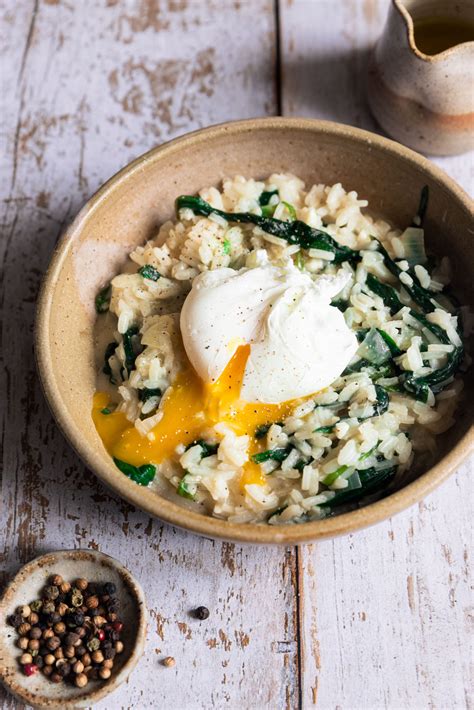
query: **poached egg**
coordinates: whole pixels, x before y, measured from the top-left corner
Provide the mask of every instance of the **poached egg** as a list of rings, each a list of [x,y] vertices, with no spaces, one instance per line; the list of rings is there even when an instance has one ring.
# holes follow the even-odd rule
[[[195,279],[181,311],[180,324],[184,346],[189,360],[201,379],[208,383],[216,382],[239,347],[247,344],[250,348],[243,375],[240,396],[244,401],[276,404],[310,395],[330,385],[345,368],[358,348],[356,336],[348,327],[341,312],[330,304],[331,299],[341,291],[349,280],[349,273],[341,271],[335,276],[324,275],[315,280],[299,270],[290,261],[281,267],[266,263],[254,268],[245,268],[238,271],[228,268],[222,268],[202,273]]]
[[[239,436],[247,435],[249,460],[243,468],[240,483],[242,491],[249,484],[265,484],[260,467],[249,458],[265,445],[255,437],[257,427],[286,419],[298,403],[330,384],[341,374],[357,349],[357,340],[338,309],[330,305],[330,299],[343,289],[349,277],[343,271],[335,276],[322,276],[314,281],[290,263],[280,266],[264,263],[259,266],[238,271],[226,268],[205,272],[196,278],[181,311],[180,329],[188,361],[164,395],[160,405],[161,417],[147,436],[142,436],[121,410],[103,414],[109,399],[107,394],[99,392],[94,396],[93,419],[106,448],[112,456],[136,466],[148,463],[160,464],[167,459],[177,459],[176,449],[208,436],[214,425],[224,422]]]

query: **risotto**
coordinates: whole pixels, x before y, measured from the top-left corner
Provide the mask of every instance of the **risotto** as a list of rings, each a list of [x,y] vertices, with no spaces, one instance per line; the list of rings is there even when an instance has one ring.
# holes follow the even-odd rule
[[[121,473],[150,489],[165,482],[175,494],[203,512],[233,522],[296,523],[323,518],[369,502],[391,491],[433,456],[437,436],[453,425],[455,408],[462,388],[463,337],[461,311],[449,291],[450,267],[446,257],[436,262],[425,252],[423,222],[428,196],[424,189],[413,223],[402,230],[367,213],[368,202],[339,184],[306,186],[298,177],[276,173],[263,182],[237,176],[194,196],[177,197],[176,220],[163,224],[154,239],[130,253],[130,265],[96,296],[97,313],[111,312],[115,325],[114,337],[105,350],[103,370],[113,387],[106,392],[101,387],[94,397],[93,418],[105,446]],[[296,372],[279,365],[278,332],[267,351],[262,344],[268,335],[277,300],[261,301],[254,338],[241,337],[249,323],[236,308],[246,302],[252,311],[252,293],[245,285],[263,274],[272,274],[272,293],[308,293],[331,284],[330,300],[318,307],[330,320],[312,319],[311,306],[306,305],[304,328],[292,321],[293,352],[284,353]],[[223,364],[207,382],[202,371],[215,349]],[[282,329],[300,313],[296,296],[286,308]],[[198,322],[188,304],[210,292],[215,300],[203,300]],[[296,385],[306,377],[309,383],[301,392]],[[248,391],[264,393],[245,399],[242,395]],[[324,385],[307,392],[313,381]],[[263,347],[259,362],[253,353]],[[251,363],[255,374],[249,386]]]

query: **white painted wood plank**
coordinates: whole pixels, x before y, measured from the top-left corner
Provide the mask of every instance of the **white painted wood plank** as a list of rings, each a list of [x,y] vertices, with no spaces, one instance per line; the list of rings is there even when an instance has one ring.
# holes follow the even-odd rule
[[[466,464],[444,485],[422,503],[386,522],[354,535],[305,548],[302,552],[302,584],[305,658],[303,674],[303,695],[305,707],[375,710],[379,708],[467,708],[470,687],[469,618],[472,599],[469,582],[470,527],[473,513],[472,504],[463,504],[463,500],[472,500],[472,465]]]
[[[84,199],[117,169],[158,142],[206,124],[275,112],[274,59],[274,9],[272,1],[246,2],[119,0],[74,2],[42,0],[19,3],[9,0],[2,4],[3,100],[1,139],[6,170],[2,170],[2,221],[5,233],[0,242],[5,265],[3,370],[5,470],[2,481],[0,556],[3,581],[24,561],[51,548],[94,547],[119,558],[143,582],[151,613],[147,653],[127,685],[98,705],[103,709],[165,707],[178,710],[228,706],[237,708],[242,701],[260,707],[296,707],[298,666],[295,594],[296,564],[293,550],[245,548],[209,541],[160,524],[111,495],[80,464],[51,419],[38,385],[32,353],[32,324],[39,281],[64,222],[73,216]],[[191,619],[189,611],[202,603],[212,611],[207,623]],[[159,664],[164,655],[174,655],[177,666],[168,670]],[[0,693],[4,708],[21,707]]]
[[[383,133],[370,113],[365,94],[366,69],[369,52],[381,34],[391,0],[293,0],[281,0],[280,7],[282,78],[282,101],[283,115],[303,116],[337,121],[377,132]],[[436,162],[470,194],[474,194],[474,152],[460,156],[433,158]]]
[[[468,546],[472,538],[472,459],[451,479],[423,503],[374,528],[341,539],[302,548],[299,554],[303,648],[302,691],[303,705],[327,709],[356,710],[438,708],[463,708],[468,706],[469,683],[468,625],[469,611]],[[364,74],[369,50],[381,31],[390,0],[340,0],[282,0],[280,11],[282,46],[282,102],[284,114],[309,116],[340,121],[371,130],[379,130],[369,112],[365,98]],[[438,164],[472,194],[474,190],[472,155],[435,159]]]

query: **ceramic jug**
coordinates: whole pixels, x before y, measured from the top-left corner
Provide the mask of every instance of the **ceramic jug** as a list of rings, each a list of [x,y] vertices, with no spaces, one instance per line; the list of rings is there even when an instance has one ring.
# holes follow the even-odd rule
[[[368,90],[369,104],[375,117],[385,131],[397,140],[426,154],[445,155],[461,153],[474,147],[474,41],[462,41],[474,39],[474,0],[392,0],[384,31],[373,52],[369,63]],[[453,34],[453,40],[462,42],[434,54],[421,43],[421,35],[417,39],[417,27],[423,24],[428,28],[430,23],[438,23],[442,44],[449,44],[449,28],[458,27],[458,35]],[[422,47],[431,54],[424,54]]]

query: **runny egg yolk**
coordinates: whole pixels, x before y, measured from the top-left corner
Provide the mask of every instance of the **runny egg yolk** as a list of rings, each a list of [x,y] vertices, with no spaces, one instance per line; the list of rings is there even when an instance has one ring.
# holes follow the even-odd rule
[[[250,352],[250,345],[244,345],[239,347],[218,380],[213,383],[203,383],[190,364],[180,373],[165,394],[161,407],[162,417],[147,437],[141,435],[122,412],[102,413],[109,400],[107,394],[100,392],[95,394],[92,417],[105,447],[112,456],[135,466],[150,463],[160,464],[164,459],[177,459],[175,449],[180,444],[188,445],[202,437],[207,428],[224,421],[237,435],[249,435],[249,462],[245,464],[240,483],[242,488],[248,484],[263,484],[265,480],[259,465],[253,462],[250,457],[264,448],[261,442],[255,438],[256,429],[262,425],[279,421],[287,417],[300,400],[293,400],[277,404],[251,403],[240,400],[240,391],[246,363]]]

